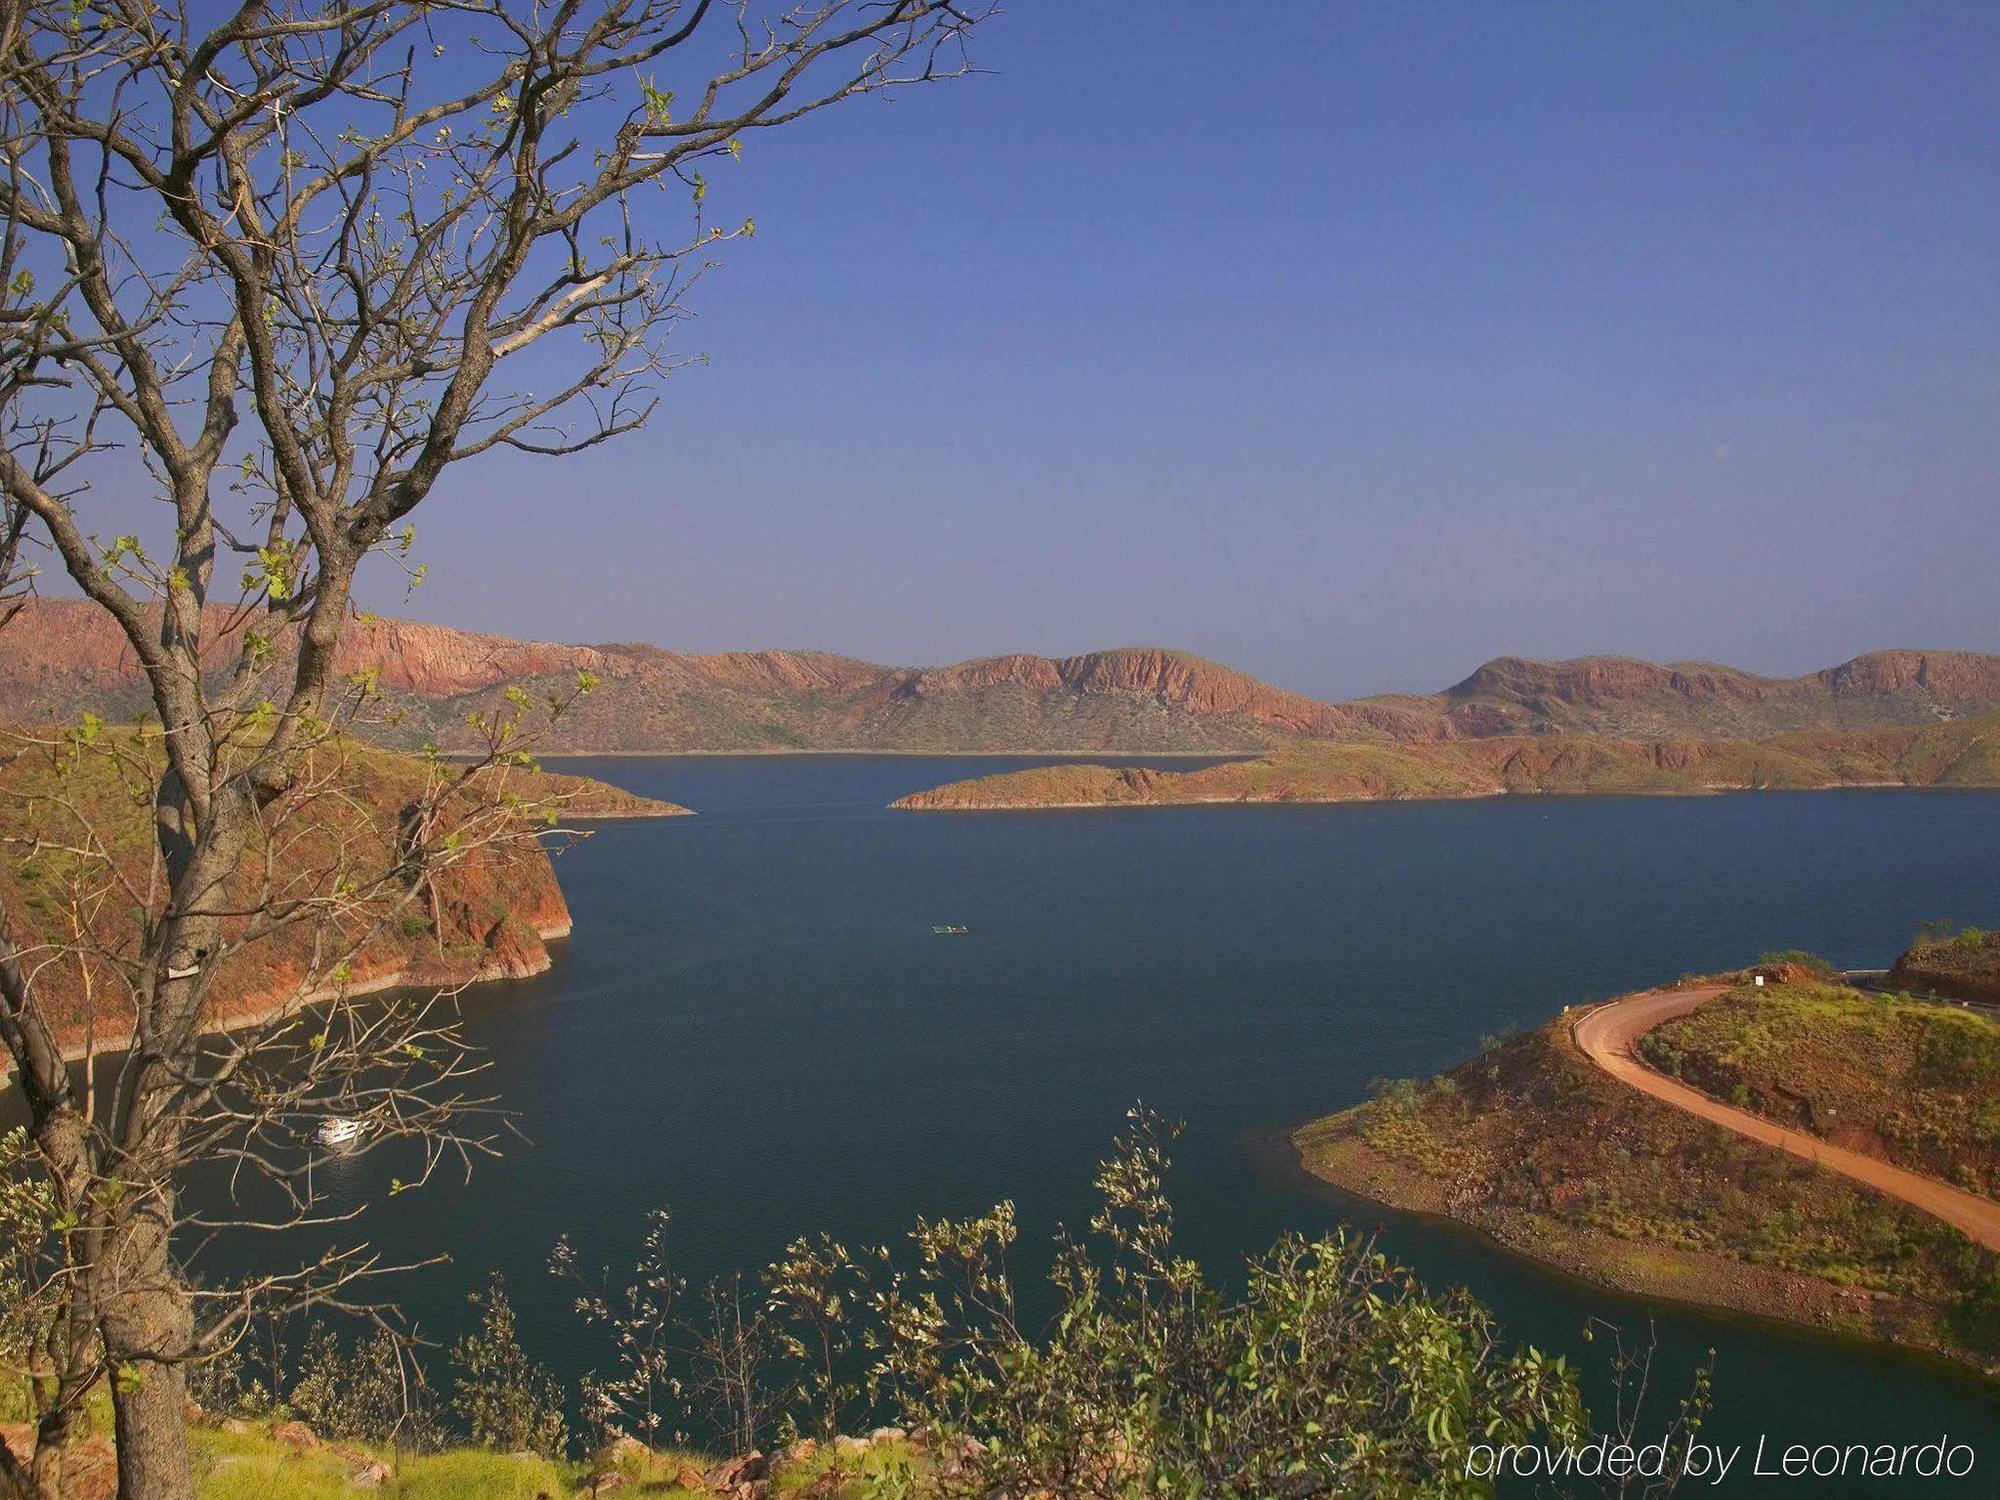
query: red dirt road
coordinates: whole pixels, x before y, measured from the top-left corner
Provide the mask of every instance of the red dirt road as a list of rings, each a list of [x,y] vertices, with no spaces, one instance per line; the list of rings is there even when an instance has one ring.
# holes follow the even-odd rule
[[[1649,1068],[1633,1052],[1638,1038],[1655,1027],[1685,1015],[1726,991],[1722,985],[1646,991],[1589,1009],[1571,1024],[1571,1035],[1579,1049],[1617,1080],[1686,1112],[1839,1173],[1943,1220],[1990,1249],[2000,1250],[2000,1204],[1932,1178],[1783,1127],[1757,1115],[1721,1103]]]

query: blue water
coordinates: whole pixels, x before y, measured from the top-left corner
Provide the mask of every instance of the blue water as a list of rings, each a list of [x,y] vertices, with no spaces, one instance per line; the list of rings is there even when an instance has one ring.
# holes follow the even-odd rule
[[[457,1183],[380,1203],[363,1221],[369,1238],[395,1256],[452,1255],[453,1266],[408,1277],[397,1293],[435,1336],[464,1326],[464,1291],[490,1268],[505,1271],[536,1353],[570,1375],[601,1356],[542,1267],[553,1240],[568,1232],[590,1262],[629,1260],[651,1206],[671,1206],[682,1268],[694,1277],[764,1265],[791,1236],[826,1228],[854,1243],[894,1240],[915,1217],[966,1213],[1012,1197],[1031,1244],[1088,1218],[1092,1169],[1134,1099],[1187,1121],[1174,1186],[1186,1250],[1222,1269],[1286,1229],[1372,1223],[1426,1278],[1464,1283],[1498,1310],[1511,1336],[1575,1352],[1586,1316],[1600,1313],[1640,1334],[1657,1317],[1666,1370],[1685,1371],[1710,1345],[1719,1350],[1717,1440],[1911,1442],[1947,1433],[1982,1443],[1969,1493],[2000,1493],[2000,1401],[1993,1387],[1920,1359],[1754,1323],[1649,1306],[1539,1271],[1456,1229],[1306,1189],[1269,1142],[1285,1125],[1356,1102],[1376,1076],[1423,1075],[1463,1058],[1483,1035],[1578,1002],[1799,945],[1851,966],[1886,964],[1923,919],[2000,917],[2000,794],[1877,792],[965,815],[889,813],[885,802],[937,781],[1027,762],[889,757],[582,759],[562,766],[692,806],[699,818],[605,826],[557,866],[577,924],[547,976],[467,993],[468,1028],[527,1141]],[[372,1198],[379,1166],[362,1161],[346,1191]],[[935,937],[933,923],[966,923],[965,937]],[[1951,1493],[1949,1481],[1922,1481],[1907,1493]]]

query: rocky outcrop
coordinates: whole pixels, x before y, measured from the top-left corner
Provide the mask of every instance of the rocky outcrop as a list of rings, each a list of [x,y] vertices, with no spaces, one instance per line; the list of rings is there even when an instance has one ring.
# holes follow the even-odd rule
[[[1897,697],[1912,698],[1943,706],[1965,707],[1991,704],[2000,693],[2000,657],[1962,652],[1887,650],[1867,654],[1815,675],[1833,696],[1844,699]]]

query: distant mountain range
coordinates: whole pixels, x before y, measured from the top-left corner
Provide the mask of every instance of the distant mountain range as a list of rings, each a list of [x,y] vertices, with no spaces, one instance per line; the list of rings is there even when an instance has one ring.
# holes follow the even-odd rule
[[[1639,739],[1756,739],[1794,732],[1924,725],[2000,710],[2000,655],[1926,650],[1882,650],[1800,678],[1770,678],[1707,662],[1662,664],[1604,655],[1552,662],[1500,657],[1444,691],[1323,703],[1183,652],[1127,647],[1056,659],[1020,653],[928,668],[889,667],[819,651],[765,651],[694,655],[639,644],[567,645],[518,640],[414,622],[379,619],[356,622],[346,634],[341,671],[374,669],[396,719],[373,736],[392,746],[463,745],[468,711],[501,709],[512,686],[539,696],[568,690],[581,670],[599,679],[543,747],[551,752],[776,751],[827,750],[1110,753],[1259,751],[1297,739],[1431,742],[1564,733]],[[146,712],[148,697],[124,640],[98,608],[76,600],[33,600],[0,634],[0,721],[71,720],[89,710],[119,720]],[[218,670],[233,649],[221,643]]]

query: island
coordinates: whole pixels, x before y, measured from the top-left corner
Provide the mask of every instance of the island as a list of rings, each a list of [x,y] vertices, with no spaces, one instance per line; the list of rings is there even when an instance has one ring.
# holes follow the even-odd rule
[[[1053,765],[960,780],[902,797],[889,806],[913,812],[1099,808],[1232,803],[1297,804],[1471,798],[1527,794],[1683,795],[1758,789],[1823,789],[1847,787],[2000,787],[2000,713],[1940,723],[1854,731],[1822,730],[1754,739],[1636,739],[1574,734],[1511,735],[1412,743],[1371,740],[1295,742],[1257,757],[1180,771],[1084,764]]]

